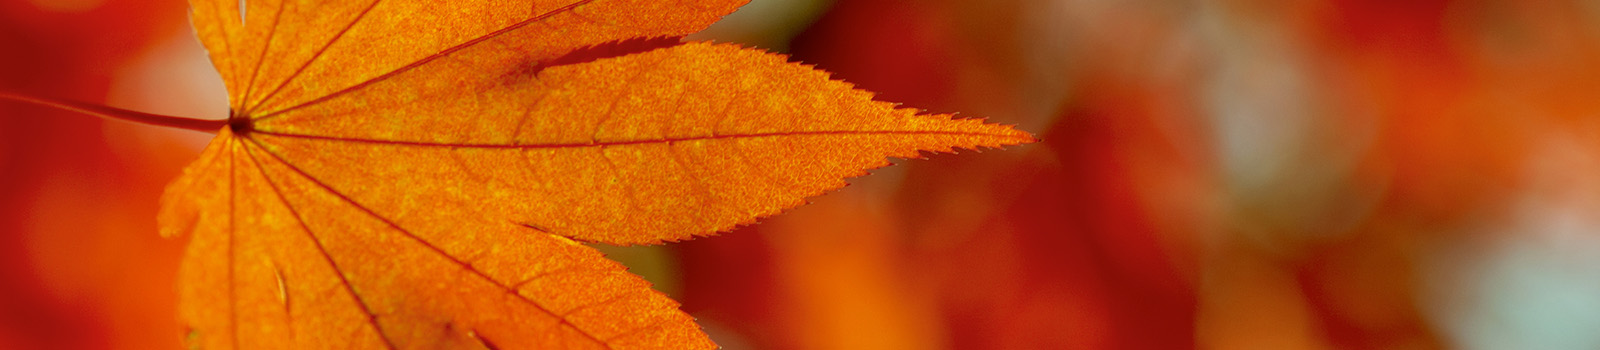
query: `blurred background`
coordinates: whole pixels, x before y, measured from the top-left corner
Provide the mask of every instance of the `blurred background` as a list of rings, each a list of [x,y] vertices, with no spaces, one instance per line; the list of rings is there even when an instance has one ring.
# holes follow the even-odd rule
[[[905,106],[1018,125],[1044,142],[1010,149],[900,161],[791,213],[718,237],[656,247],[603,248],[673,296],[729,349],[1600,349],[1600,155],[1600,2],[1485,0],[1196,0],[756,0],[695,39],[738,42],[789,54]],[[184,241],[158,238],[154,219],[159,193],[211,135],[120,123],[0,101],[0,349],[178,349],[173,280]],[[214,119],[226,117],[225,91],[188,27],[182,0],[12,0],[0,2],[0,88],[151,112]]]

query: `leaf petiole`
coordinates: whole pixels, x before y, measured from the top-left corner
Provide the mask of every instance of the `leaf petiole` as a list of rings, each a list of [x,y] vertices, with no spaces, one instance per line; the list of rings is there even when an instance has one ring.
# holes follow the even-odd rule
[[[10,100],[57,108],[95,116],[110,120],[121,120],[152,125],[207,132],[213,132],[228,125],[228,120],[205,120],[154,114],[80,102],[36,97],[0,90],[0,99]]]

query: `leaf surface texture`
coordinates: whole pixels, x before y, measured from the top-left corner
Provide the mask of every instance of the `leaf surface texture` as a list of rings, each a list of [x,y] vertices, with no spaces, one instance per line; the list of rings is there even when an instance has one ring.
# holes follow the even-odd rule
[[[886,157],[919,158],[919,152],[1032,143],[1032,136],[1009,127],[902,110],[782,56],[732,45],[675,41],[736,9],[743,1],[258,1],[192,0],[194,25],[230,91],[231,122],[163,197],[162,234],[193,234],[182,273],[180,318],[192,329],[186,338],[199,348],[424,348],[707,349],[716,347],[675,303],[580,241],[647,245],[711,235],[802,204],[806,198],[842,187],[845,179],[888,164]]]

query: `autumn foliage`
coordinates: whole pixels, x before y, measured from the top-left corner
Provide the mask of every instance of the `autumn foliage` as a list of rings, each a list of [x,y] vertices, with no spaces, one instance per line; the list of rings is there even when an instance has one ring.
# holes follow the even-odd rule
[[[228,124],[163,197],[162,233],[192,236],[180,280],[180,321],[189,327],[190,346],[214,349],[260,346],[279,348],[579,348],[634,349],[715,348],[690,317],[642,280],[577,241],[623,244],[652,244],[714,234],[803,203],[804,198],[844,186],[843,179],[887,164],[884,157],[918,157],[920,152],[1031,143],[1033,137],[1007,127],[899,110],[818,71],[763,51],[701,42],[652,48],[637,41],[696,32],[743,3],[737,1],[671,5],[655,2],[528,2],[516,7],[487,3],[434,4],[426,1],[306,3],[194,1],[194,24],[231,93]]]
[[[832,2],[566,2],[282,1],[184,1],[24,0],[0,5],[0,90],[218,120],[215,134],[115,123],[0,100],[0,349],[168,349],[185,347],[526,348],[908,349],[1291,349],[1594,348],[1597,207],[1596,82],[1600,82],[1600,12],[1585,2],[1485,0],[1248,2],[857,0]],[[185,71],[171,61],[191,60],[216,86],[208,96],[179,88]],[[989,123],[1018,125],[1043,141],[1002,151],[967,151],[1031,141],[1033,136]]]

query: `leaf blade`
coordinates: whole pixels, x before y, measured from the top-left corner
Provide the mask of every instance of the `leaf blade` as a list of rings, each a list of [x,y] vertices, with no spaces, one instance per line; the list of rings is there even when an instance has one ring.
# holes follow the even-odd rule
[[[688,316],[678,311],[676,303],[649,288],[649,284],[592,249],[559,237],[532,233],[509,223],[493,224],[484,220],[462,224],[477,230],[423,231],[397,224],[306,175],[258,144],[234,135],[223,135],[250,149],[237,151],[231,167],[209,167],[213,172],[194,175],[236,179],[241,214],[237,225],[218,217],[204,221],[186,258],[181,313],[203,348],[232,348],[235,343],[284,348],[355,346],[363,348],[469,348],[491,338],[496,346],[614,349],[715,348]],[[214,307],[218,303],[236,303],[238,310]]]
[[[903,110],[781,56],[729,45],[661,40],[699,30],[745,1],[723,0],[686,4],[635,0],[469,2],[446,9],[440,0],[375,0],[363,2],[252,0],[243,21],[227,16],[240,5],[226,0],[193,0],[196,28],[229,88],[234,116],[210,148],[167,191],[160,220],[166,235],[193,232],[182,275],[182,316],[204,348],[235,348],[243,344],[285,348],[343,346],[388,348],[531,347],[639,349],[716,347],[677,304],[577,240],[629,244],[672,241],[713,234],[803,204],[806,198],[842,187],[845,179],[888,164],[885,157],[918,158],[923,151],[946,152],[1033,142],[1032,136],[1009,127]]]
[[[190,0],[194,24],[217,65],[227,79],[236,111],[268,116],[415,65],[438,59],[434,55],[453,51],[458,45],[483,46],[485,50],[529,60],[551,59],[578,48],[616,40],[646,36],[680,36],[698,31],[744,4],[747,0],[722,0],[687,3],[640,0],[541,0],[456,2],[427,0],[305,1],[281,0],[249,0],[248,21],[237,21],[237,0]],[[259,76],[245,70],[260,66]],[[275,26],[278,21],[294,25]]]
[[[466,83],[479,88],[422,90],[429,98],[405,101],[385,110],[361,103],[342,108],[331,101],[327,110],[307,109],[329,117],[263,121],[257,133],[264,142],[282,145],[288,158],[308,161],[307,169],[329,179],[402,179],[378,184],[343,183],[340,188],[368,188],[371,195],[451,190],[459,206],[489,206],[494,216],[543,228],[577,240],[627,244],[645,244],[686,239],[726,230],[804,203],[802,199],[844,186],[842,180],[888,164],[884,157],[915,158],[920,150],[947,152],[955,148],[997,147],[1033,141],[1031,135],[1003,126],[939,116],[921,116],[872,99],[869,94],[828,78],[825,73],[785,62],[781,56],[728,45],[692,43],[644,53],[549,69],[534,83],[495,85],[496,81]],[[343,109],[378,111],[388,116],[384,123],[358,120]],[[408,159],[406,164],[373,163],[358,169],[341,166],[364,159]],[[360,101],[391,93],[385,85],[348,97]],[[413,87],[431,72],[418,70],[418,77],[393,80],[394,88]],[[402,196],[367,201],[390,203],[423,203],[428,201]],[[743,169],[736,173],[697,172],[688,167]],[[727,153],[758,160],[752,163],[720,158]],[[779,184],[749,183],[754,178],[781,179]],[[637,73],[633,79],[612,79],[621,72]],[[460,174],[500,175],[494,181]],[[402,206],[386,212],[417,212]],[[452,112],[475,116],[470,118],[453,117]]]

